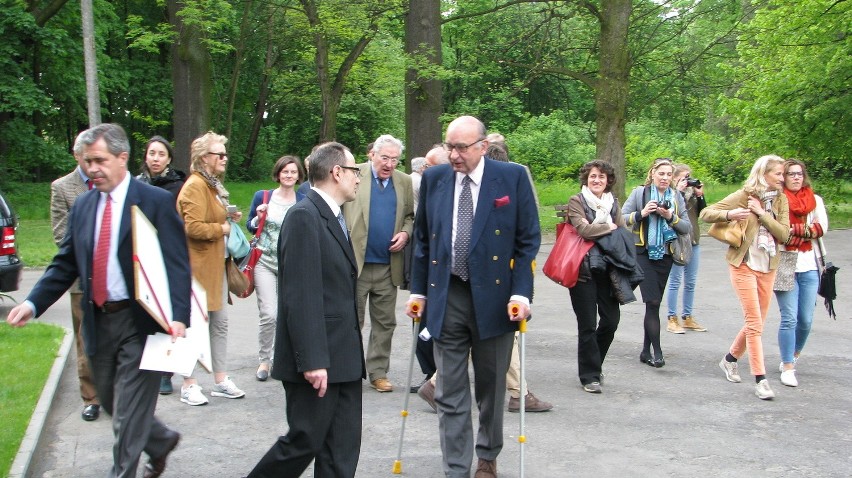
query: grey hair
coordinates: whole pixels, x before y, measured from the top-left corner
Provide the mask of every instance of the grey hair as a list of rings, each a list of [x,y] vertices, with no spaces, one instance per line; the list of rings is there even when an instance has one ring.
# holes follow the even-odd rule
[[[416,157],[411,160],[411,164],[412,172],[422,173],[425,168],[426,164],[426,157]]]
[[[103,139],[110,154],[117,156],[123,153],[130,153],[130,146],[128,138],[125,131],[120,125],[113,123],[103,123],[87,130],[81,133],[79,139],[83,146],[90,146],[99,140]],[[76,141],[75,143],[75,151],[76,149]]]
[[[84,150],[84,146],[82,139],[87,130],[83,130],[77,135],[72,148],[73,154],[76,156],[82,155]]]
[[[387,145],[391,145],[397,147],[401,154],[404,150],[404,146],[401,140],[396,138],[391,135],[386,134],[378,137],[373,144],[372,152],[377,153],[383,147]]]

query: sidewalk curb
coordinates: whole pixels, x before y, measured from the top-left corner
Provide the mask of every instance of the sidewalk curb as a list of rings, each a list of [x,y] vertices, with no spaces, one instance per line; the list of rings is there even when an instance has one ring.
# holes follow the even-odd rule
[[[40,438],[62,375],[75,336],[70,329],[62,327],[65,332],[63,340],[51,370],[45,384],[17,453],[9,471],[8,478],[22,478],[26,476],[29,467]]]

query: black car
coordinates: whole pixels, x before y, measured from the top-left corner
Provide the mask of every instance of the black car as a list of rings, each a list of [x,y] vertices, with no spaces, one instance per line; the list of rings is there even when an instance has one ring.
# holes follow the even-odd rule
[[[23,264],[18,255],[16,240],[16,231],[18,224],[18,218],[0,190],[0,292],[9,292],[18,290],[22,275]]]

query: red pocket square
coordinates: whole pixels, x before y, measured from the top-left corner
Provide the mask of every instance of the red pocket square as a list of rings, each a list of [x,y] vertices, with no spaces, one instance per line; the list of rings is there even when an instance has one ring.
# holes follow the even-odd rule
[[[507,205],[511,202],[509,196],[504,196],[494,200],[494,204],[495,208],[499,208]]]

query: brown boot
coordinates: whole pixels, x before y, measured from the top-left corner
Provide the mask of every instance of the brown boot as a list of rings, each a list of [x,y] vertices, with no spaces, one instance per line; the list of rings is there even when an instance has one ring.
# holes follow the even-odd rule
[[[683,328],[698,332],[705,332],[708,330],[702,326],[697,322],[693,316],[689,315],[683,315]]]
[[[685,332],[682,326],[680,325],[678,317],[676,315],[668,316],[668,320],[667,331],[671,333],[678,334],[684,334]]]
[[[477,469],[475,473],[474,478],[497,478],[496,469],[496,460],[485,460],[480,458],[478,460]]]

